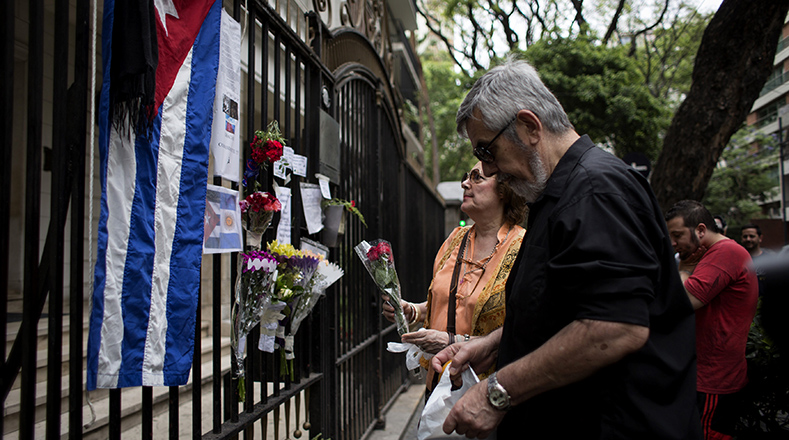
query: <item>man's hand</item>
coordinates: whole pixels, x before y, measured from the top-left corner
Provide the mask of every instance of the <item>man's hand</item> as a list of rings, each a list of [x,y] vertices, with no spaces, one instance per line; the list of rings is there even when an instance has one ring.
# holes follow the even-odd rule
[[[449,336],[447,332],[430,329],[403,334],[401,338],[402,342],[415,344],[427,353],[435,354],[449,345]]]
[[[699,262],[708,249],[705,246],[701,245],[689,256],[684,260],[680,260],[678,270],[687,272],[692,273],[696,266]]]
[[[455,381],[459,375],[471,365],[476,372],[485,372],[495,363],[498,352],[498,347],[500,342],[502,329],[500,328],[486,336],[462,343],[450,345],[439,352],[431,361],[432,366],[438,373],[442,372],[443,366],[447,361],[452,360],[449,369],[452,380]]]
[[[454,431],[469,438],[485,438],[493,432],[504,417],[505,412],[494,408],[490,405],[487,395],[487,380],[478,383],[468,390],[454,406],[447,417],[443,426],[443,431],[448,434]]]

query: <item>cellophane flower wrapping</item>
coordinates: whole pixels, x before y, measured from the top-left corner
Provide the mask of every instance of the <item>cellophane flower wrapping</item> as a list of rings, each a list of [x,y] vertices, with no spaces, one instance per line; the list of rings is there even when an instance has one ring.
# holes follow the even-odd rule
[[[293,313],[289,335],[295,336],[301,323],[311,312],[321,297],[325,294],[325,290],[344,275],[344,271],[340,267],[333,263],[322,259],[319,263],[307,290],[298,303]]]
[[[235,297],[231,312],[231,345],[233,349],[235,365],[235,373],[234,378],[239,378],[239,389],[243,400],[244,360],[246,356],[246,339],[251,330],[259,323],[266,306],[270,300],[277,275],[277,261],[275,257],[263,251],[252,251],[247,253],[240,253],[240,273],[236,282]]]
[[[240,206],[242,215],[242,225],[247,232],[247,246],[258,249],[260,248],[262,235],[266,230],[272,221],[274,213],[280,211],[282,207],[278,199],[272,194],[268,192],[257,191],[248,195],[245,199],[240,202]]]
[[[395,322],[400,335],[408,332],[408,325],[401,304],[401,292],[400,285],[396,270],[391,244],[387,240],[379,239],[371,242],[363,241],[357,245],[354,249],[373,279],[378,288],[388,297],[388,301],[394,309]]]
[[[295,249],[291,244],[278,244],[276,240],[268,244],[268,248],[270,253],[276,257],[278,264],[278,271],[269,308],[281,310],[282,317],[274,321],[276,314],[270,314],[271,320],[262,322],[259,349],[271,353],[277,348],[281,348],[283,358],[281,375],[293,378],[294,374],[292,363],[293,357],[293,335],[286,335],[287,326],[291,322],[293,314],[306,292],[320,261],[319,256],[309,255]]]

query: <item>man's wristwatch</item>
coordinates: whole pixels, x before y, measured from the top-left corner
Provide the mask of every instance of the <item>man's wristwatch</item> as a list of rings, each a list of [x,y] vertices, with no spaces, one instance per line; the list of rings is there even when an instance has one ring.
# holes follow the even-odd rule
[[[495,372],[488,377],[488,399],[490,403],[495,409],[505,411],[509,410],[511,406],[510,397],[506,390],[497,380],[497,373]]]

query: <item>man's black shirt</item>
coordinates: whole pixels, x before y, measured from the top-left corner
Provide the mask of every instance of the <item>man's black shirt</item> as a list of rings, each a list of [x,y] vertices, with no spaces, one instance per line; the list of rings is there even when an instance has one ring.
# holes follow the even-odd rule
[[[583,319],[627,323],[650,327],[649,339],[643,348],[577,383],[541,394],[513,408],[499,427],[499,438],[554,438],[691,439],[702,438],[695,404],[696,380],[694,314],[679,277],[663,216],[648,182],[636,171],[620,160],[596,147],[587,136],[582,136],[562,157],[550,177],[544,192],[530,207],[527,234],[507,284],[507,307],[498,360],[498,369],[532,352],[573,321]]]

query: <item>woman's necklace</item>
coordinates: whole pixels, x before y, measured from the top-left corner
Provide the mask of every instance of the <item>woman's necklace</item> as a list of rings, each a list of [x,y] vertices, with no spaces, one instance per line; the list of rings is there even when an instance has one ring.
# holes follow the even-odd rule
[[[474,288],[469,291],[466,295],[455,294],[458,299],[464,299],[471,295],[477,288],[485,272],[487,266],[498,249],[501,242],[506,242],[509,234],[512,229],[511,225],[502,241],[498,240],[498,239],[491,252],[487,257],[480,260],[485,262],[481,264],[465,257],[468,252],[468,247],[464,249],[463,257],[459,257],[462,263],[465,263],[464,271],[459,282],[460,286],[465,280],[465,276],[470,273],[481,270],[482,272],[476,282]],[[472,265],[477,266],[476,268],[470,269]]]

